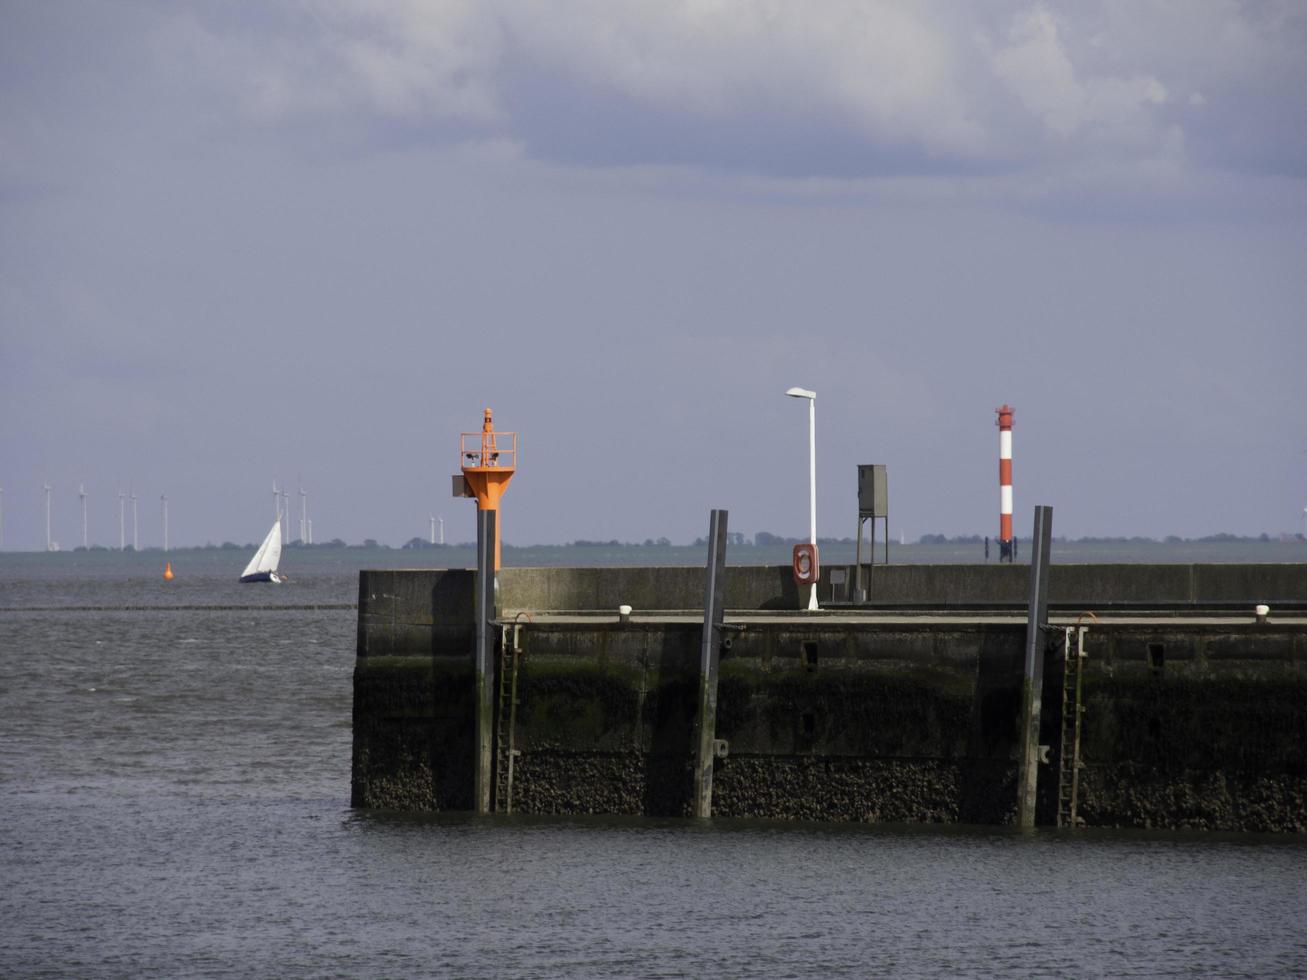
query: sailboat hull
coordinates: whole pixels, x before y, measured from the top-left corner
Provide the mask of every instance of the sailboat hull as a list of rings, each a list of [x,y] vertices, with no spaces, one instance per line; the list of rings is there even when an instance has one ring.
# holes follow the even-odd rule
[[[275,584],[282,584],[283,578],[275,571],[259,572],[245,575],[240,578],[240,583],[246,583],[269,582]]]

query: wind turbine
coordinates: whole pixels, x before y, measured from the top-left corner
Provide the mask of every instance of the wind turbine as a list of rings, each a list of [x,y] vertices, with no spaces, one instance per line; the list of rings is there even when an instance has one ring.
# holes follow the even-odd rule
[[[160,498],[162,507],[163,537],[163,549],[165,553],[169,551],[168,507],[168,499],[166,493],[162,493]]]
[[[0,549],[3,549],[4,544],[3,529],[3,488],[0,486]]]
[[[301,544],[307,543],[306,533],[307,529],[306,507],[307,494],[302,485],[302,481],[297,477],[298,494],[300,501],[299,540]]]
[[[87,494],[83,483],[79,488],[79,496],[81,505],[82,525],[82,546],[84,550],[88,547],[87,512],[87,506],[86,502]]]
[[[51,498],[52,486],[47,483],[42,484],[45,496],[46,539],[46,551],[49,552],[53,550],[51,536]]]
[[[282,501],[283,522],[282,535],[284,541],[289,541],[290,523],[290,504],[288,491],[284,486],[281,493]]]
[[[120,490],[118,493],[120,517],[120,551],[125,551],[125,505],[126,493]]]
[[[434,546],[436,543],[436,520],[434,516],[429,516],[430,526],[430,543]]]
[[[138,511],[137,502],[139,498],[134,491],[134,487],[130,487],[130,498],[132,502],[133,514],[133,550],[139,552],[139,538]]]
[[[443,517],[438,517],[437,519],[439,527],[439,544],[443,546],[445,544],[444,525]]]

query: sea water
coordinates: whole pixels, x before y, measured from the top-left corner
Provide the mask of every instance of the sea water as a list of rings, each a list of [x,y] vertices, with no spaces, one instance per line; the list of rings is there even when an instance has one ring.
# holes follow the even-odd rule
[[[176,557],[177,579],[164,583],[157,557],[100,555],[0,556],[0,976],[209,976],[742,976],[1286,976],[1307,974],[1307,843],[1297,838],[1011,831],[1007,829],[408,815],[354,811],[348,808],[356,570],[345,557],[300,557],[288,586],[234,584],[243,556]]]

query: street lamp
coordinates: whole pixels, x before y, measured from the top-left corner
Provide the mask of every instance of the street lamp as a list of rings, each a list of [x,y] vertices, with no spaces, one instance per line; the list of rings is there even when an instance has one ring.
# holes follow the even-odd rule
[[[815,548],[817,539],[816,522],[816,476],[815,453],[815,391],[793,386],[785,392],[787,396],[808,400],[809,408],[809,441],[810,511],[810,542]],[[818,610],[817,585],[815,580],[812,585],[807,609]]]

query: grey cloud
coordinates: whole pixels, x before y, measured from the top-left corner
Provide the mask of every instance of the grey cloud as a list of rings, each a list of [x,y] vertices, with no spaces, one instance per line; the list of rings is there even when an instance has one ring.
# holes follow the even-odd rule
[[[782,176],[882,176],[887,174],[1083,170],[1086,159],[1130,169],[1162,163],[1297,173],[1306,158],[1302,103],[1307,27],[1290,5],[1117,3],[1077,4],[1008,3],[980,8],[938,3],[908,6],[871,1],[811,5],[573,2],[390,4],[337,0],[250,22],[188,19],[189,43],[209,70],[226,77],[254,118],[277,120],[338,115],[435,143],[492,135],[516,140],[544,158],[597,165],[676,164]]]
[[[664,166],[698,168],[783,178],[827,177],[853,179],[875,174],[885,176],[983,174],[1009,167],[1006,161],[974,158],[931,149],[913,141],[886,140],[850,127],[822,107],[791,113],[755,106],[721,117],[708,117],[662,106],[644,104],[618,92],[594,87],[540,67],[519,64],[502,76],[502,99],[513,120],[513,134],[532,157],[580,166]]]

